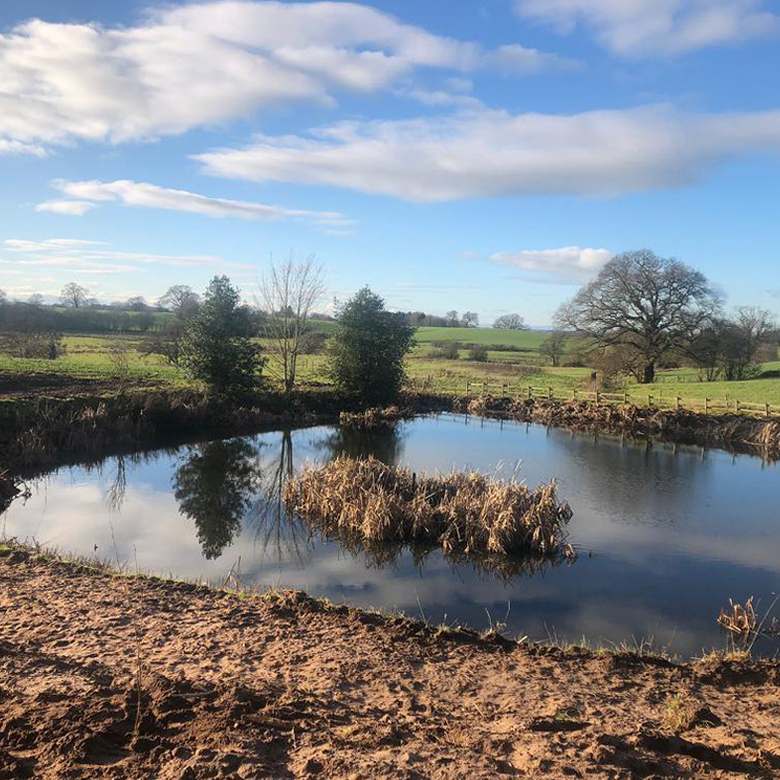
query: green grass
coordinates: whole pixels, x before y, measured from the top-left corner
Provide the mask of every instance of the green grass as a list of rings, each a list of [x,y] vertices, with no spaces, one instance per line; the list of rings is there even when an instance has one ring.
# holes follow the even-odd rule
[[[537,346],[546,337],[544,332],[465,328],[421,328],[418,332],[418,342],[407,360],[407,372],[413,387],[439,392],[465,393],[468,387],[472,393],[480,393],[484,382],[489,383],[488,392],[498,393],[506,384],[508,392],[523,393],[529,385],[542,391],[552,387],[554,394],[564,396],[579,390],[589,390],[590,368],[554,367],[545,365]],[[192,385],[183,371],[157,356],[142,356],[139,351],[143,335],[127,334],[115,335],[67,334],[63,340],[68,353],[55,361],[19,359],[0,354],[0,370],[16,374],[54,373],[81,379],[114,379],[117,371],[110,360],[111,346],[119,341],[127,348],[129,378],[179,387]],[[633,402],[643,406],[651,393],[654,402],[663,401],[665,405],[673,405],[676,396],[686,399],[738,400],[745,403],[769,403],[780,407],[780,360],[762,365],[763,372],[777,372],[777,376],[734,382],[700,382],[696,370],[688,368],[659,371],[657,383],[649,387],[628,382],[618,390],[625,391]],[[520,351],[488,351],[489,363],[467,361],[468,349],[459,350],[460,360],[432,360],[433,342],[440,340],[516,346]],[[299,360],[299,381],[327,384],[325,354],[303,355]],[[333,332],[336,323],[328,321],[315,321],[318,330]],[[266,367],[265,374],[273,377],[275,373]]]
[[[518,348],[525,351],[537,352],[540,344],[547,338],[549,332],[528,330],[520,331],[488,328],[440,327],[422,327],[417,329],[416,339],[420,344],[439,341],[454,341],[487,345],[504,345]]]

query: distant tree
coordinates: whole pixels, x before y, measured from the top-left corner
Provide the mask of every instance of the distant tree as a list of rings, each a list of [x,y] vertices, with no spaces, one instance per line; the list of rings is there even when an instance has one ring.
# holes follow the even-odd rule
[[[594,348],[621,347],[621,352],[642,362],[641,383],[650,383],[654,381],[657,364],[670,355],[683,349],[710,323],[721,307],[721,299],[703,274],[676,260],[658,257],[648,249],[619,254],[606,265],[595,279],[580,290],[573,300],[561,307],[555,318],[559,326],[572,329],[578,334],[591,339]]]
[[[158,301],[159,305],[175,313],[178,318],[182,320],[187,320],[196,312],[200,303],[200,296],[192,290],[191,286],[185,285],[175,285],[168,288],[165,294]]]
[[[479,315],[475,312],[467,311],[463,314],[461,322],[463,326],[468,327],[477,327],[479,323]]]
[[[161,329],[148,335],[140,345],[139,351],[143,356],[157,355],[163,357],[169,365],[178,365],[180,358],[180,340],[184,330],[184,323],[177,319],[165,323]]]
[[[770,312],[754,307],[743,307],[738,309],[733,319],[716,318],[694,339],[685,351],[686,355],[690,355],[702,378],[711,381],[722,378],[727,381],[742,380],[756,375],[759,370],[758,365],[765,353],[767,359],[773,359],[776,355],[773,339],[776,325]]]
[[[299,356],[305,353],[316,340],[315,331],[310,322],[310,314],[317,301],[323,297],[325,290],[322,266],[312,254],[300,262],[290,255],[287,260],[279,264],[270,263],[269,268],[260,281],[256,302],[265,311],[266,319],[262,331],[267,340],[267,349],[275,359],[268,363],[269,371],[276,374],[282,381],[285,392],[290,392],[295,385]]]
[[[539,348],[540,354],[549,360],[554,367],[559,366],[566,347],[567,335],[564,331],[557,329],[552,331],[548,337],[542,342]]]
[[[133,296],[126,301],[126,308],[131,311],[135,311],[140,312],[147,311],[149,307],[145,300],[143,296]]]
[[[487,346],[479,344],[473,344],[468,351],[468,360],[478,362],[488,362],[489,358]]]
[[[204,556],[208,559],[218,558],[240,530],[242,520],[252,504],[259,486],[260,474],[256,464],[257,450],[245,439],[234,439],[227,441],[217,441],[190,447],[187,455],[179,465],[173,477],[174,496],[179,503],[180,513],[194,521]]]
[[[460,321],[457,310],[450,310],[445,314],[445,318],[447,326],[454,327],[458,325]]]
[[[523,330],[528,329],[522,316],[516,313],[510,313],[498,317],[494,322],[493,327],[498,329],[519,330]]]
[[[44,301],[44,296],[39,293],[36,293],[29,296],[27,303],[34,306],[40,306],[44,305],[45,299]]]
[[[57,318],[52,310],[42,308],[25,303],[9,303],[3,306],[2,329],[7,332],[0,343],[0,350],[16,357],[30,359],[55,359],[63,354],[62,335],[57,329]]]
[[[390,402],[397,396],[405,377],[404,360],[414,341],[414,328],[406,324],[404,315],[387,311],[383,299],[365,286],[336,312],[337,330],[331,340],[328,369],[331,379],[342,392],[356,397],[365,405]]]
[[[195,315],[187,322],[180,340],[179,360],[192,377],[205,383],[214,391],[223,392],[251,388],[257,383],[259,371],[262,367],[261,347],[252,340],[257,330],[249,307],[241,304],[239,292],[226,276],[215,276],[206,290],[203,302]]]
[[[5,290],[1,289],[0,290],[0,305],[4,304],[7,300],[7,294]]]
[[[87,304],[89,297],[89,291],[86,287],[74,282],[70,282],[63,287],[60,295],[63,305],[77,309]]]

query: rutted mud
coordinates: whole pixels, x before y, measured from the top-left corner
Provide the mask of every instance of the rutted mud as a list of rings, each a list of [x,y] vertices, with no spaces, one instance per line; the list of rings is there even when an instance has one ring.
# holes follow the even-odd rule
[[[713,660],[684,665],[626,655],[595,654],[483,640],[467,632],[438,632],[415,622],[327,606],[296,593],[269,598],[241,597],[187,584],[116,575],[14,549],[0,556],[0,779],[15,778],[341,778],[650,777],[735,778],[780,776],[780,663]],[[685,701],[693,716],[675,730],[667,723],[671,698]]]

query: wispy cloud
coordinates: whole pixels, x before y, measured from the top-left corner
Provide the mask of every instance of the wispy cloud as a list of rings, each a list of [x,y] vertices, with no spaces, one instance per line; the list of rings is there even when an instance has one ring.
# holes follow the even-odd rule
[[[491,262],[523,272],[518,278],[536,282],[560,284],[580,284],[593,278],[614,255],[610,250],[602,248],[583,248],[576,246],[542,250],[524,250],[513,252],[497,252],[490,256]]]
[[[246,264],[226,263],[221,257],[210,255],[167,255],[152,253],[118,251],[101,242],[78,239],[50,239],[43,241],[35,241],[24,239],[6,239],[1,246],[8,253],[0,262],[21,267],[37,266],[66,269],[74,273],[107,274],[138,272],[145,266],[153,265],[177,267],[228,268],[249,268]]]
[[[563,34],[568,34],[581,24],[593,30],[598,40],[608,49],[621,56],[634,57],[649,55],[673,55],[717,45],[730,44],[776,33],[780,28],[780,16],[767,9],[763,0],[513,0],[520,17],[550,24]]]
[[[525,113],[514,114],[501,110],[464,111],[445,117],[385,121],[345,122],[311,131],[307,136],[258,136],[248,147],[216,149],[196,156],[207,173],[228,178],[325,184],[423,202],[506,195],[563,194],[607,196],[689,185],[702,177],[719,163],[753,151],[780,151],[780,111],[684,114],[663,104],[624,110],[592,111],[571,115]]]
[[[75,216],[82,216],[90,210],[94,208],[95,204],[87,201],[79,200],[49,200],[36,205],[35,210],[41,212],[49,212],[62,215]]]
[[[70,213],[77,215],[83,213],[78,206],[71,213],[65,207],[70,203],[85,204],[90,208],[102,202],[118,202],[128,206],[188,212],[215,218],[230,217],[253,221],[270,221],[282,219],[296,219],[308,221],[321,226],[342,227],[354,225],[354,221],[337,212],[291,209],[279,206],[252,202],[210,197],[188,191],[161,187],[150,183],[121,180],[106,182],[96,180],[86,181],[55,180],[51,185],[75,201],[55,201],[57,208],[42,208],[47,204],[38,204],[37,210],[56,210],[60,213]]]
[[[44,154],[47,145],[83,140],[119,142],[179,134],[191,129],[251,115],[266,106],[303,100],[332,106],[341,92],[373,93],[411,82],[419,69],[434,69],[447,74],[467,74],[484,67],[531,75],[542,70],[572,66],[566,59],[515,44],[491,50],[473,42],[437,35],[366,5],[346,2],[294,3],[224,0],[154,8],[140,25],[109,28],[94,24],[63,24],[33,19],[0,36],[0,72],[3,84],[0,94],[0,154]]]

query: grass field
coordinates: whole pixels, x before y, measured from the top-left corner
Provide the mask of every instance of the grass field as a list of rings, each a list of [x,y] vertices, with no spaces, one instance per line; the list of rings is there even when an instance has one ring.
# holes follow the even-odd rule
[[[534,331],[530,330],[518,331],[488,328],[442,327],[422,327],[417,330],[416,339],[419,344],[441,341],[452,341],[485,345],[503,345],[515,347],[522,351],[537,352],[540,345],[549,334],[545,331]]]
[[[515,331],[467,328],[420,328],[417,335],[417,342],[407,361],[407,371],[412,387],[440,392],[480,392],[486,382],[490,392],[499,392],[504,388],[513,393],[525,392],[529,385],[538,389],[552,388],[555,395],[573,394],[574,390],[589,390],[590,369],[569,367],[555,368],[545,364],[537,348],[547,334],[540,331]],[[56,361],[19,359],[0,354],[0,371],[16,375],[33,374],[57,374],[82,379],[115,380],[121,372],[123,381],[131,384],[136,380],[181,387],[189,385],[190,381],[179,368],[167,364],[161,357],[140,355],[139,348],[143,337],[139,334],[108,335],[73,334],[63,337],[67,353]],[[700,382],[695,371],[689,368],[660,371],[655,385],[645,386],[627,382],[621,389],[638,405],[648,404],[648,395],[671,402],[677,395],[685,399],[728,399],[733,402],[780,404],[780,360],[761,366],[765,376],[740,382]],[[432,359],[433,342],[454,341],[514,347],[513,351],[489,350],[487,363],[469,361],[467,349],[459,349],[459,360]],[[305,382],[327,383],[324,354],[302,355],[299,364],[299,378]],[[112,360],[112,349],[118,342],[123,346],[127,364],[123,373]],[[326,332],[333,332],[336,323],[318,320],[317,329]],[[274,376],[270,365],[264,373]]]

